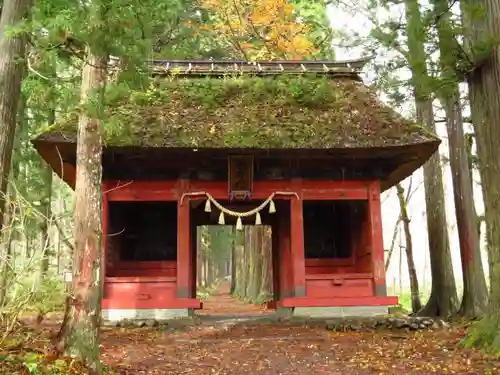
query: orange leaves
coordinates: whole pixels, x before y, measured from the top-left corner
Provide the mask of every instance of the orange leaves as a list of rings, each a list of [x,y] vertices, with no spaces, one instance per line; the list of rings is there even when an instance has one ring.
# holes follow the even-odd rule
[[[213,21],[208,27],[226,41],[229,46],[233,47],[233,55],[236,54],[243,58],[252,59],[268,59],[285,58],[302,59],[307,56],[313,55],[318,52],[310,40],[310,29],[308,25],[303,23],[298,20],[293,4],[286,0],[201,0],[201,5],[211,13]]]

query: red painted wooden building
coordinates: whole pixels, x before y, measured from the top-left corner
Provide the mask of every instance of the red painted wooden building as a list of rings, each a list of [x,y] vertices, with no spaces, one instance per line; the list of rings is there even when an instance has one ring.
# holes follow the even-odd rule
[[[153,83],[145,89],[131,88],[109,98],[103,125],[105,147],[103,155],[103,201],[102,205],[104,273],[103,315],[105,319],[146,318],[166,319],[173,316],[183,316],[202,307],[196,296],[196,226],[212,224],[266,224],[272,226],[274,306],[296,314],[361,314],[380,312],[397,303],[397,297],[387,296],[384,263],[380,194],[415,171],[438,149],[439,140],[421,127],[408,121],[379,101],[374,93],[362,83],[359,75],[365,60],[338,62],[308,62],[284,61],[251,63],[234,61],[164,61],[151,63]],[[74,188],[76,157],[76,121],[68,117],[33,140],[36,149],[60,177]]]

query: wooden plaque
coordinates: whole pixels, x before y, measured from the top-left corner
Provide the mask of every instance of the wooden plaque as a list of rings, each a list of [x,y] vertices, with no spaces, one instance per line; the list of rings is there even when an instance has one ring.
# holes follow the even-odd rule
[[[228,175],[229,193],[232,198],[244,199],[249,197],[253,191],[253,156],[229,156],[228,161]]]

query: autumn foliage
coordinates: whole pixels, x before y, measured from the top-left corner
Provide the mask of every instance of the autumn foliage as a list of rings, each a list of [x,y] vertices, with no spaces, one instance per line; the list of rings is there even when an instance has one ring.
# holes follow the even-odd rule
[[[201,6],[209,12],[212,22],[204,25],[203,29],[216,32],[230,48],[234,49],[236,54],[243,58],[250,60],[267,59],[293,59],[300,60],[313,58],[319,51],[310,39],[310,26],[303,22],[298,16],[293,4],[285,0],[201,0]]]

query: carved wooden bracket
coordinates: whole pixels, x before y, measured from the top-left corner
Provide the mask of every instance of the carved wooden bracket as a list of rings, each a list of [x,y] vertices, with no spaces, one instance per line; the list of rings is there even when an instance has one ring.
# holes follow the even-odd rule
[[[234,155],[228,157],[228,192],[231,200],[235,199],[242,200],[250,199],[253,191],[254,167],[254,161],[253,156],[247,155]]]

